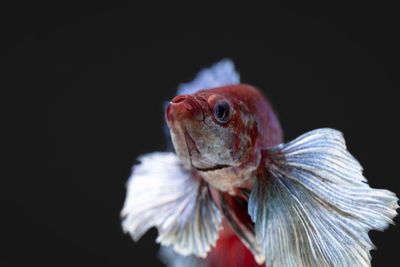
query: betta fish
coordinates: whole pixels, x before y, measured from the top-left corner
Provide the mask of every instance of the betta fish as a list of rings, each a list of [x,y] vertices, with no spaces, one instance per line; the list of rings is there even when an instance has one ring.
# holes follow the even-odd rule
[[[362,168],[358,161],[348,152],[343,135],[340,131],[328,128],[312,130],[289,142],[284,143],[280,123],[270,103],[255,87],[240,83],[239,76],[230,60],[223,60],[210,68],[201,71],[193,82],[180,85],[177,95],[167,104],[165,116],[173,146],[175,152],[155,152],[141,156],[128,181],[126,199],[121,213],[123,229],[136,241],[150,228],[156,227],[158,231],[157,242],[161,243],[161,257],[168,266],[272,266],[276,267],[319,266],[370,266],[370,251],[374,246],[368,235],[369,230],[384,230],[393,222],[398,206],[396,195],[388,190],[371,188],[362,173]]]

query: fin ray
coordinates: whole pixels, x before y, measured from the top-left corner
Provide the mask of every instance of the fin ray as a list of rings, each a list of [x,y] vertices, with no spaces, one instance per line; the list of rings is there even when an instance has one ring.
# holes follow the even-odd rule
[[[236,196],[232,196],[226,193],[220,193],[220,201],[222,210],[224,215],[231,227],[234,231],[243,244],[251,251],[257,263],[261,264],[265,262],[265,258],[260,245],[256,240],[254,229],[254,225],[246,211],[248,206],[248,198],[243,191],[243,194]]]
[[[199,179],[195,179],[182,168],[176,155],[168,152],[156,152],[139,157],[140,164],[134,166],[132,174],[127,184],[127,196],[121,214],[123,218],[122,225],[125,232],[129,232],[136,242],[150,227],[157,227],[159,234],[157,241],[166,246],[171,246],[177,252],[183,255],[193,254],[200,257],[205,257],[207,253],[216,242],[219,229],[222,228],[221,215],[210,194],[208,186]]]
[[[375,247],[368,236],[369,229],[384,230],[397,214],[396,210],[398,207],[396,195],[388,190],[370,188],[362,174],[362,167],[354,157],[347,151],[344,139],[340,132],[332,129],[318,129],[307,133],[288,143],[272,147],[265,150],[266,162],[266,170],[258,176],[249,200],[249,213],[255,224],[256,239],[262,244],[266,259],[266,265],[281,266],[369,266],[371,257],[369,251]]]
[[[236,84],[240,83],[240,77],[239,73],[235,69],[234,64],[232,60],[225,58],[215,63],[211,66],[209,68],[205,68],[199,71],[196,76],[192,81],[187,83],[183,83],[178,86],[177,95],[186,94],[191,94],[199,90],[213,88],[231,84]]]

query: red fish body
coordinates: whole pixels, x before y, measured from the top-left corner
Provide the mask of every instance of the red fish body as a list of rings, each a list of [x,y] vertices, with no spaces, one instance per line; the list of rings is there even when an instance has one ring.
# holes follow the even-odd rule
[[[362,174],[362,167],[347,150],[343,136],[339,131],[326,128],[311,131],[288,143],[283,143],[282,132],[279,122],[269,102],[256,88],[243,84],[231,84],[210,89],[196,91],[173,98],[166,109],[166,118],[175,152],[156,152],[142,156],[129,181],[126,200],[122,212],[124,229],[137,241],[150,227],[157,227],[159,234],[157,242],[161,243],[164,261],[170,266],[347,266],[370,266],[370,251],[374,247],[368,236],[369,229],[384,230],[397,214],[397,196],[388,190],[370,188]],[[213,75],[201,78],[211,84]]]
[[[265,266],[262,264],[258,264],[255,259],[251,251],[245,246],[232,229],[227,222],[223,223],[224,227],[220,233],[220,237],[217,241],[216,246],[212,248],[208,254],[206,260],[207,266],[214,267],[226,266],[235,267],[252,267]]]

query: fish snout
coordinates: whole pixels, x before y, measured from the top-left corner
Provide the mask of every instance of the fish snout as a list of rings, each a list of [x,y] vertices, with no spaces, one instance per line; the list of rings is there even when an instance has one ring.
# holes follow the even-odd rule
[[[168,105],[166,113],[166,117],[169,124],[174,121],[180,121],[189,119],[194,119],[198,121],[203,121],[203,112],[201,106],[197,100],[193,96],[189,95],[182,95],[174,97]]]

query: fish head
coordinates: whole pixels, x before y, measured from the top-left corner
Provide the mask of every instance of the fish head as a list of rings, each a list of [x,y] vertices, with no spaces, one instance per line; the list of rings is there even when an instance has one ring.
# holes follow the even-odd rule
[[[167,122],[170,129],[172,141],[176,152],[185,169],[194,170],[200,173],[202,177],[219,189],[225,191],[242,182],[248,178],[250,172],[254,170],[260,159],[260,143],[257,137],[258,131],[256,119],[245,103],[236,96],[225,91],[216,89],[202,90],[190,95],[181,95],[174,98],[168,105],[166,115]]]

